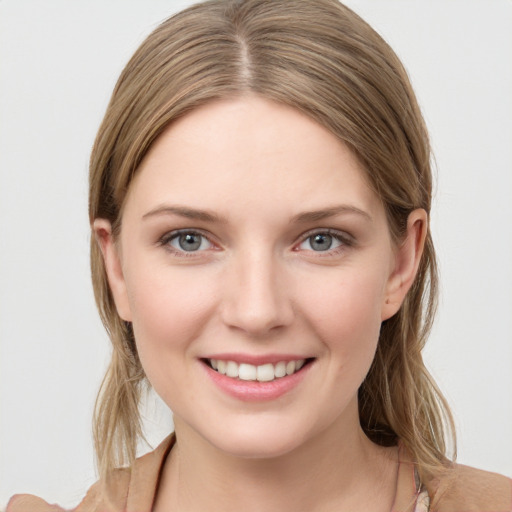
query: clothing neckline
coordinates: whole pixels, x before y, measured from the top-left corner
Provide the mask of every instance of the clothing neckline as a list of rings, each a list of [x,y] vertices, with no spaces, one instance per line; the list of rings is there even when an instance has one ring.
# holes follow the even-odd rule
[[[137,459],[132,466],[126,500],[126,512],[138,512],[142,510],[151,510],[154,503],[160,482],[165,462],[176,441],[176,437],[174,432],[162,441],[156,449]],[[397,466],[398,464],[394,503],[390,512],[428,512],[428,493],[421,483],[416,467],[402,442],[398,442],[398,447]]]

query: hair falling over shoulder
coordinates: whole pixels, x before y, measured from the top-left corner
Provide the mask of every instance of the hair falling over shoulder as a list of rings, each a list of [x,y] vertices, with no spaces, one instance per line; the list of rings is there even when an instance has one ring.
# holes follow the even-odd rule
[[[323,125],[354,151],[366,169],[368,183],[383,201],[393,239],[398,244],[405,231],[409,213],[418,207],[430,214],[432,189],[431,154],[427,130],[406,72],[392,49],[366,22],[336,0],[244,0],[213,0],[192,6],[163,22],[141,45],[120,75],[95,141],[90,162],[89,214],[91,223],[98,217],[112,222],[114,238],[120,231],[122,207],[131,181],[150,146],[171,122],[209,101],[251,93],[292,106]],[[430,330],[436,307],[438,277],[434,247],[429,230],[417,277],[398,314],[383,323],[375,360],[359,392],[360,423],[369,438],[381,445],[403,444],[410,451],[423,478],[437,476],[449,466],[449,448],[455,453],[455,435],[449,407],[423,363],[421,352]],[[94,426],[95,447],[100,474],[104,475],[115,466],[129,464],[135,459],[137,442],[143,431],[138,406],[146,381],[138,356],[131,326],[119,318],[108,283],[100,249],[94,239],[91,243],[91,268],[97,306],[112,343],[112,358],[96,403]]]

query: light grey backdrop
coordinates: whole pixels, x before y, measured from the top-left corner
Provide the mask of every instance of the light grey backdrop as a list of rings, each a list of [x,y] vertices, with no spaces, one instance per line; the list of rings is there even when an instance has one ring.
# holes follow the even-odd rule
[[[14,492],[31,492],[67,506],[75,505],[95,478],[90,430],[93,401],[108,359],[108,342],[96,314],[89,280],[88,257],[89,232],[86,211],[87,160],[94,136],[119,71],[143,38],[162,19],[191,2],[164,0],[47,0],[0,0],[0,473],[0,508]],[[363,16],[391,43],[409,70],[432,135],[439,175],[433,223],[442,272],[442,301],[438,321],[426,353],[426,361],[453,406],[459,433],[459,461],[512,475],[512,1],[503,0],[349,0],[348,4]],[[151,398],[149,402],[149,437],[156,444],[170,429],[170,416]]]

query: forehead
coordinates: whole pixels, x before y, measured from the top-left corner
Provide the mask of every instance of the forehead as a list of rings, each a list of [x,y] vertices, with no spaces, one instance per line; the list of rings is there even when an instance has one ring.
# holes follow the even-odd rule
[[[230,211],[237,205],[252,206],[256,212],[263,208],[277,210],[280,205],[291,214],[293,209],[312,209],[349,201],[356,207],[374,212],[380,202],[367,184],[363,167],[352,151],[328,130],[297,110],[285,105],[254,96],[249,96],[230,100],[215,101],[199,108],[173,123],[155,142],[141,164],[131,185],[127,201],[135,200],[139,207],[144,208],[171,201],[198,207]]]

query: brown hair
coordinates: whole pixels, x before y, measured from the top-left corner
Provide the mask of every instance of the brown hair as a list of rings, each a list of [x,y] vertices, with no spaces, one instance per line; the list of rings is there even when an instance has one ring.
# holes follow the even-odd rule
[[[432,184],[429,140],[421,113],[403,65],[385,41],[355,13],[335,0],[213,0],[189,8],[163,22],[138,49],[121,74],[95,142],[90,163],[90,222],[102,217],[112,222],[114,237],[119,233],[123,204],[133,176],[152,143],[172,121],[213,99],[228,98],[249,92],[292,106],[319,122],[348,145],[363,162],[369,182],[385,206],[391,232],[397,244],[404,233],[409,213],[418,207],[430,212]],[[437,266],[430,231],[428,235],[418,274],[399,312],[382,324],[376,357],[359,393],[360,422],[368,437],[380,445],[395,445],[399,440],[409,449],[423,477],[438,475],[446,465],[447,435],[456,447],[450,410],[424,365],[421,353],[433,321],[437,292]],[[115,465],[130,463],[135,456],[137,440],[142,433],[138,402],[145,378],[137,353],[131,327],[119,318],[108,283],[100,250],[93,239],[91,246],[91,267],[97,305],[113,345],[112,359],[96,404],[94,430],[98,463],[102,475]]]

